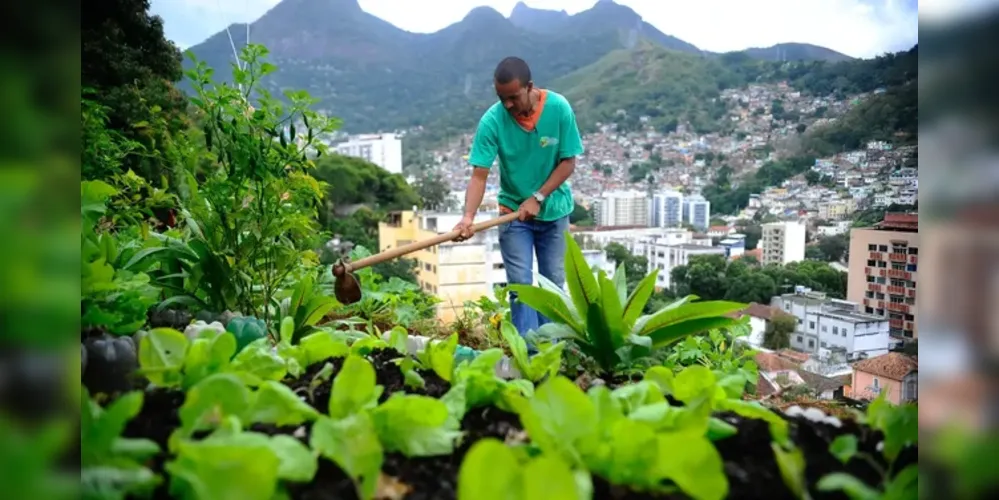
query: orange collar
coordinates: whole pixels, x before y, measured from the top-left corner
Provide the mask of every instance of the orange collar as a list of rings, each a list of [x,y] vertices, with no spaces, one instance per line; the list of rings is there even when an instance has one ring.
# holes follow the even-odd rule
[[[547,90],[543,89],[539,89],[540,94],[537,102],[531,114],[525,117],[520,116],[516,116],[516,120],[521,127],[528,131],[533,131],[542,113],[546,100],[547,94]]]

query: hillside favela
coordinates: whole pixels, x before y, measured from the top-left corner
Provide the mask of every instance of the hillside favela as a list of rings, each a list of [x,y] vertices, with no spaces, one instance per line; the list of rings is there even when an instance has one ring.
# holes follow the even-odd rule
[[[81,487],[85,498],[319,499],[916,499],[919,483],[917,422],[920,261],[918,194],[918,53],[915,2],[890,1],[743,2],[712,8],[627,0],[450,1],[264,0],[243,2],[103,1],[84,17],[82,63]]]

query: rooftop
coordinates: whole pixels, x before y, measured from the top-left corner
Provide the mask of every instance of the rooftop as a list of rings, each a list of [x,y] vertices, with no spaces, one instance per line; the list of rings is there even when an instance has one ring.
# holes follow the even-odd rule
[[[903,380],[905,376],[914,371],[918,371],[918,357],[910,356],[896,352],[890,352],[883,355],[863,360],[853,364],[854,370],[861,371],[890,379],[899,381]]]
[[[909,232],[914,231],[918,231],[918,214],[914,213],[886,213],[882,222],[875,225],[876,229],[885,230],[904,231]]]

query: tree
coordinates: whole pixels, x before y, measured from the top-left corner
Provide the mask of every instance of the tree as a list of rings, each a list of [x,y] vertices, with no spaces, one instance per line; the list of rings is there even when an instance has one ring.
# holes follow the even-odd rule
[[[736,279],[729,279],[729,285],[723,299],[727,300],[746,303],[754,302],[768,304],[772,297],[777,294],[777,288],[772,278],[762,273],[749,271],[747,270],[744,275]]]
[[[81,13],[81,88],[92,90],[90,98],[108,109],[108,128],[118,132],[144,146],[146,154],[129,156],[122,160],[122,171],[130,169],[149,180],[159,183],[161,177],[174,167],[171,160],[163,157],[170,136],[191,126],[187,114],[188,100],[173,84],[182,78],[181,55],[179,49],[164,37],[162,18],[148,14],[150,0],[114,0],[89,4]]]
[[[764,335],[763,347],[773,350],[785,349],[790,347],[790,335],[794,332],[797,325],[797,319],[793,316],[783,313],[779,313],[774,315],[767,325]]]
[[[818,250],[823,260],[827,262],[839,262],[843,261],[848,250],[849,246],[849,237],[845,234],[839,234],[841,235],[821,236],[819,237],[815,246]]]
[[[375,164],[359,158],[336,154],[321,156],[316,162],[316,167],[313,173],[314,177],[327,183],[326,196],[327,203],[332,204],[334,208],[362,204],[368,205],[383,210],[403,210],[419,204],[421,199],[415,190],[409,186],[401,175],[390,173]]]
[[[591,211],[579,204],[575,203],[573,211],[570,215],[570,223],[578,225],[592,225],[593,223]]]
[[[450,188],[444,181],[441,175],[437,173],[427,175],[417,183],[416,191],[422,200],[422,208],[430,210],[446,211],[452,209],[454,204],[450,195]]]

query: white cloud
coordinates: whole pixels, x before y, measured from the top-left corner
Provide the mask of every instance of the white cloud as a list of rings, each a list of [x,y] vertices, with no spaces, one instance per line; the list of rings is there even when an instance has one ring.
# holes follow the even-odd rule
[[[618,0],[621,4],[629,6],[660,30],[711,51],[737,50],[753,46],[767,46],[783,42],[802,42],[825,46],[853,56],[869,57],[886,52],[907,49],[917,41],[918,19],[912,0]],[[197,43],[232,23],[254,20],[279,1],[271,0],[152,0],[153,12],[162,15],[166,21],[167,34],[184,47]],[[460,20],[475,6],[489,5],[507,16],[518,0],[359,0],[363,9],[401,28],[416,32],[433,32]],[[527,5],[537,8],[562,9],[574,13],[590,8],[596,0],[526,0]],[[996,0],[964,0],[968,2],[992,2]]]

